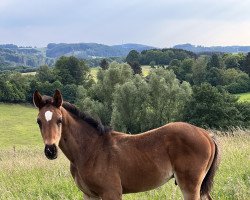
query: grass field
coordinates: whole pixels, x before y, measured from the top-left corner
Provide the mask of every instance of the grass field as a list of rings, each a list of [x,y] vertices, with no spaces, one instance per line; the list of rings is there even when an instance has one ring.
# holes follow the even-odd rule
[[[43,151],[42,139],[36,124],[36,117],[37,111],[31,106],[0,104],[0,196],[0,200],[25,200],[31,199],[33,200],[82,199],[82,195],[75,185],[71,177],[69,170],[69,162],[61,152],[58,159],[51,161],[45,158]],[[222,157],[220,168],[216,176],[212,196],[217,200],[248,200],[250,196],[250,132],[239,131],[232,136],[218,136]],[[175,186],[172,180],[162,187],[148,192],[124,195],[124,200],[141,200],[182,199],[179,188]]]
[[[239,94],[239,101],[242,102],[250,102],[250,92],[248,93]]]
[[[9,147],[18,146],[25,146],[29,145],[33,146],[41,144],[39,130],[36,123],[36,116],[37,114],[35,109],[30,105],[31,106],[26,106],[10,104],[0,104],[0,146],[1,148],[6,147],[11,148]]]
[[[22,73],[22,75],[34,75],[32,76],[36,75],[36,72],[25,72],[27,73]]]

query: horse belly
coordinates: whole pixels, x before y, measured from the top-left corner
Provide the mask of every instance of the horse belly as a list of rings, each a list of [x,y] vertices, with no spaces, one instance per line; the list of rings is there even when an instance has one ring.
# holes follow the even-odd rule
[[[161,186],[170,180],[173,176],[173,171],[171,166],[169,165],[170,166],[160,169],[156,169],[152,168],[151,170],[147,170],[143,172],[138,172],[134,174],[131,174],[127,180],[123,183],[123,181],[122,179],[123,193],[128,193],[141,192],[149,190],[154,189]]]

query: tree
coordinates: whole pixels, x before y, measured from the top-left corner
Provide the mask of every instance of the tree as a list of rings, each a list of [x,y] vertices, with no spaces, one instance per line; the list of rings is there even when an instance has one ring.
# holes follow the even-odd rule
[[[64,57],[59,58],[56,63],[55,66],[55,72],[62,84],[66,85],[67,84],[72,84],[79,85],[83,84],[87,86],[88,85],[90,84],[92,80],[91,81],[90,71],[89,67],[85,65],[84,61],[78,59],[72,56],[68,57],[62,56]]]
[[[71,102],[69,103],[74,103],[76,102],[76,98],[78,89],[76,85],[74,84],[69,84],[64,86],[63,86],[62,90],[63,96],[65,100]]]
[[[129,65],[127,64],[119,64],[116,62],[112,62],[107,70],[104,70],[100,69],[97,74],[97,83],[92,85],[88,91],[88,98],[85,98],[78,101],[78,104],[82,106],[82,108],[87,108],[83,105],[89,104],[88,112],[92,114],[99,117],[105,125],[110,125],[111,118],[112,112],[113,94],[115,90],[116,87],[123,84],[131,79],[133,75],[133,73]]]
[[[152,49],[148,50],[145,50],[141,52],[140,57],[140,64],[145,65],[150,65],[148,64],[152,61],[155,61],[157,65],[161,65],[166,66],[164,65],[169,65],[172,60],[175,59],[181,61],[187,58],[196,58],[196,56],[194,53],[187,51],[179,49]]]
[[[122,85],[118,85],[113,95],[114,96],[113,107],[111,122],[112,126],[117,130],[130,133],[139,133],[147,129],[148,122],[147,119],[147,109],[148,89],[148,85],[144,79],[140,75],[136,75],[134,79],[127,82]]]
[[[177,76],[178,79],[182,81],[185,81],[183,80],[191,82],[192,72],[192,68],[194,64],[194,60],[190,58],[187,58],[185,59],[181,62],[179,74]]]
[[[156,62],[155,61],[151,61],[149,64],[151,68],[155,68]]]
[[[49,96],[53,96],[55,90],[57,89],[62,90],[63,86],[61,82],[57,80],[52,83],[48,82],[49,81],[42,82],[36,81],[38,80],[33,80],[32,82],[31,80],[30,87],[31,87],[30,96],[31,97],[35,90],[38,90],[40,93],[45,94]]]
[[[245,73],[238,69],[231,68],[229,69],[223,70],[221,74],[222,85],[223,85],[225,89],[231,93],[242,93],[250,91],[250,80],[249,76]]]
[[[181,66],[181,61],[177,59],[175,59],[171,60],[171,62],[169,64],[170,67],[176,66],[179,67]]]
[[[236,56],[232,54],[228,54],[230,55],[227,55],[224,62],[225,62],[226,69],[227,68],[237,68],[237,70],[240,66],[239,62],[238,61]]]
[[[135,75],[136,74],[141,74],[142,72],[142,70],[140,64],[140,53],[135,50],[131,50],[127,56],[126,58],[126,62],[130,65]]]
[[[53,69],[50,69],[47,65],[43,65],[42,67],[41,65],[37,71],[36,75],[35,75],[38,80],[38,81],[43,82],[47,81],[50,82],[54,82],[55,80],[55,76],[52,70]]]
[[[185,107],[184,112],[183,120],[196,125],[207,128],[224,129],[229,129],[230,127],[234,127],[239,125],[241,120],[241,115],[237,107],[237,98],[223,90],[220,90],[214,87],[207,83],[204,83],[199,86],[193,86],[193,93],[192,97]]]
[[[135,75],[136,74],[141,74],[142,73],[142,69],[139,63],[140,62],[134,62],[132,63],[128,63],[131,67]]]
[[[102,59],[100,63],[100,67],[104,70],[108,69],[109,64],[106,59]]]
[[[127,63],[135,63],[135,62],[139,63],[140,61],[140,53],[135,50],[131,50],[127,56],[125,60]]]
[[[216,54],[212,54],[212,55],[207,65],[209,69],[210,68],[222,68],[223,66],[221,58]]]
[[[149,94],[149,99],[147,104],[148,106],[148,112],[147,114],[149,119],[148,126],[150,128],[155,128],[163,125],[169,122],[174,121],[180,120],[182,111],[186,102],[190,98],[192,91],[190,84],[184,81],[181,85],[179,81],[172,70],[165,70],[160,68],[158,69],[152,70],[148,76]]]
[[[249,51],[246,57],[244,62],[242,63],[244,63],[241,69],[250,76],[250,53]]]
[[[161,126],[169,122],[178,120],[181,118],[181,114],[185,104],[191,94],[191,87],[187,82],[179,83],[172,71],[166,70],[159,68],[151,71],[146,80],[136,74],[135,78],[121,85],[117,86],[113,96],[114,98],[111,124],[118,130],[133,133],[137,133]]]
[[[203,56],[202,56],[198,58],[195,62],[192,68],[192,84],[199,85],[204,82],[206,82],[207,74],[206,76],[207,72],[207,58]]]
[[[27,101],[28,91],[30,90],[29,79],[32,79],[32,77],[28,77],[23,76],[19,73],[2,73],[4,74],[0,74],[0,101],[5,102],[18,103]]]
[[[213,67],[209,69],[208,70],[206,74],[206,82],[210,83],[213,86],[221,85],[223,81],[222,80],[222,76],[223,70],[218,68]]]
[[[241,117],[240,124],[238,124],[238,126],[244,128],[248,128],[249,130],[250,126],[250,103],[246,102],[240,102],[242,103],[238,103],[237,106],[236,104],[237,108],[241,114]]]

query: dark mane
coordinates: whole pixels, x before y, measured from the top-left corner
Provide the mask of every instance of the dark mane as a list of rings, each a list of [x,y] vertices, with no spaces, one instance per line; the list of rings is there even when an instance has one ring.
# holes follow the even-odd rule
[[[109,133],[112,129],[110,127],[106,126],[103,125],[101,121],[97,120],[85,113],[81,111],[75,106],[71,104],[68,102],[64,102],[62,106],[69,112],[82,119],[94,128],[98,130],[101,135]]]

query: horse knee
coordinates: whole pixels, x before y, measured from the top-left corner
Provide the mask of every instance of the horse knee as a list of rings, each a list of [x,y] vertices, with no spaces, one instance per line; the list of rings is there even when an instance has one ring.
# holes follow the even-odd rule
[[[184,200],[200,200],[200,192],[198,191],[192,191],[194,192],[187,191],[189,192],[185,191],[182,191],[184,198]]]
[[[93,197],[87,196],[89,195],[84,194],[83,196],[83,200],[101,200],[101,198]]]

